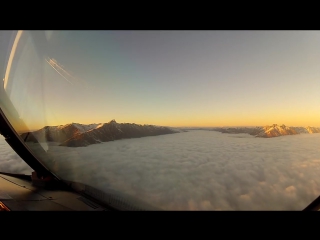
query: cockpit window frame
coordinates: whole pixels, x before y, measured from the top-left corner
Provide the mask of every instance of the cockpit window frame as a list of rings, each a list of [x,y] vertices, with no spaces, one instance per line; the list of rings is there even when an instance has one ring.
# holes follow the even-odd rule
[[[59,178],[49,171],[31,152],[26,145],[18,135],[18,134],[14,129],[5,115],[1,106],[0,107],[0,134],[4,136],[4,137],[7,142],[16,153],[36,172],[39,177],[45,177],[50,176],[59,179]],[[2,40],[7,42],[8,48],[12,45],[12,38],[10,42],[10,37],[15,37],[19,31],[10,31],[8,32],[0,32]],[[0,74],[4,77],[6,68],[8,61],[9,56],[7,52],[2,52],[4,53],[0,54],[1,58],[0,62],[1,66]],[[2,84],[0,90],[1,98],[8,98],[5,92]],[[9,99],[6,99],[11,106],[10,107],[14,112],[14,107]],[[5,51],[2,48],[1,51]]]

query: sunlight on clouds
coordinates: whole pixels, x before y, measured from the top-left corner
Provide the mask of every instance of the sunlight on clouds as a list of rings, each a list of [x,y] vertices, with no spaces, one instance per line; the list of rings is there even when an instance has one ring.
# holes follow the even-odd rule
[[[135,139],[128,139],[92,145],[80,148],[60,147],[55,143],[49,143],[48,158],[44,159],[48,168],[54,171],[62,178],[87,184],[107,192],[113,189],[165,210],[300,210],[304,208],[320,194],[320,153],[318,149],[320,142],[320,134],[305,134],[267,139],[255,138],[251,136],[244,138],[238,138],[239,135],[226,134],[210,131],[191,131],[183,133]],[[5,172],[7,167],[11,172],[15,170],[26,171],[25,164],[17,162],[17,158],[12,155],[5,156],[8,151],[2,151],[2,157],[5,161],[0,162],[0,170]],[[14,158],[8,165],[9,158]],[[30,142],[30,148],[35,149]]]
[[[246,201],[250,200],[250,196],[247,194],[243,194],[245,195],[240,195],[240,199],[242,200],[246,200]]]
[[[175,134],[168,136],[149,137],[138,139],[129,139],[93,145],[83,148],[72,148],[51,146],[50,150],[55,158],[55,164],[51,167],[65,178],[81,181],[101,189],[113,188],[167,210],[215,210],[219,209],[230,210],[301,210],[320,194],[320,181],[318,177],[320,170],[314,167],[320,162],[313,159],[317,155],[320,159],[320,154],[317,147],[320,142],[320,134],[291,136],[268,139],[261,139],[250,136],[246,138],[239,138],[235,135],[206,131],[191,131],[186,133]],[[299,166],[308,162],[304,169]],[[72,173],[67,170],[72,168]]]
[[[290,186],[286,188],[285,191],[290,194],[294,194],[296,190],[297,189],[293,186]]]

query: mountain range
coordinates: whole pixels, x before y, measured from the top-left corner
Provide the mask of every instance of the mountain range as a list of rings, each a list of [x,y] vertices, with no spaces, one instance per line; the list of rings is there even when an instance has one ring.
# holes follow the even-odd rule
[[[274,124],[270,126],[259,127],[253,128],[240,127],[242,128],[214,128],[211,130],[218,131],[224,133],[247,133],[254,136],[268,138],[281,136],[288,135],[305,134],[320,133],[320,128],[307,126],[309,127],[290,127],[283,125]]]
[[[98,143],[111,141],[130,138],[137,138],[149,136],[178,133],[180,131],[166,127],[150,125],[140,125],[132,123],[118,123],[114,120],[107,123],[93,124],[84,124],[74,123],[57,126],[48,126],[33,132],[27,132],[20,135],[25,142],[40,142],[44,141],[55,142],[60,142],[59,146],[76,147],[82,147]]]
[[[55,126],[46,126],[36,131],[23,133],[19,136],[26,142],[58,142],[60,146],[75,147],[82,147],[98,143],[131,138],[138,138],[142,137],[176,133],[188,130],[178,129],[173,129],[168,127],[149,125],[142,125],[131,123],[118,123],[114,120],[107,123],[91,124],[70,123],[70,124]],[[223,133],[246,133],[258,137],[269,138],[288,135],[320,133],[320,128],[314,127],[290,127],[283,125],[272,124],[274,125],[259,127],[221,127],[206,129],[203,130],[211,130]]]

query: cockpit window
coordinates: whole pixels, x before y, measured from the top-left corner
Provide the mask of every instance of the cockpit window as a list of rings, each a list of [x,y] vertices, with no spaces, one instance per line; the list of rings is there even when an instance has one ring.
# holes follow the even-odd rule
[[[3,78],[3,92],[12,105],[8,105],[2,100],[0,107],[26,147],[46,168],[62,179],[86,184],[107,193],[112,193],[129,202],[139,201],[159,209],[168,210],[301,210],[320,194],[320,131],[319,90],[320,35],[319,31],[18,31],[11,48]],[[0,164],[0,170],[8,166],[8,171],[30,171],[26,167],[14,168],[14,164]]]

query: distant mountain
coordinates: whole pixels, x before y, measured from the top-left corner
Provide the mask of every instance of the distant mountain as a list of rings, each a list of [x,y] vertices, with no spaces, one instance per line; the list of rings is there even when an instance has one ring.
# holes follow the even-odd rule
[[[212,130],[217,131],[224,133],[246,133],[257,137],[261,137],[268,138],[282,136],[286,135],[307,134],[316,133],[320,133],[320,128],[312,127],[290,127],[283,125],[285,124],[281,125],[274,124],[270,126],[251,128],[242,127],[244,128],[215,128]]]
[[[73,123],[65,125],[55,126],[47,126],[39,130],[32,132],[24,133],[20,135],[25,141],[30,142],[46,141],[59,142],[60,146],[79,147],[87,146],[92,144],[111,141],[130,138],[137,138],[149,136],[154,136],[166,134],[178,133],[180,131],[166,127],[147,125],[140,125],[132,123],[118,123],[114,120],[107,123],[85,125],[77,123]]]

